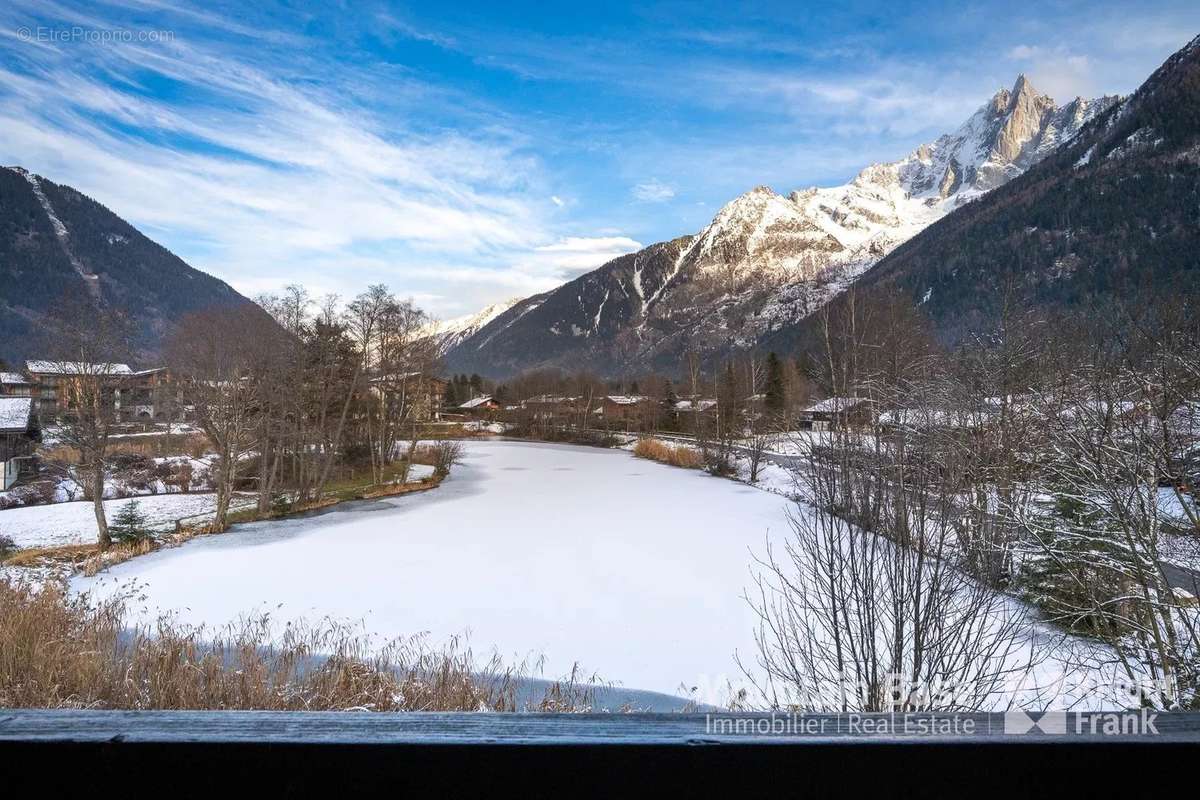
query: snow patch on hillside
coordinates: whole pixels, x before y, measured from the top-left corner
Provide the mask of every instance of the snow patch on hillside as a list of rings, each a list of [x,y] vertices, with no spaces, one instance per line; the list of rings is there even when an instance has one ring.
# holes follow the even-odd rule
[[[430,324],[427,329],[427,334],[438,338],[440,351],[444,353],[468,339],[499,316],[520,302],[522,298],[511,298],[511,299],[490,305],[478,312],[446,320],[436,321]]]

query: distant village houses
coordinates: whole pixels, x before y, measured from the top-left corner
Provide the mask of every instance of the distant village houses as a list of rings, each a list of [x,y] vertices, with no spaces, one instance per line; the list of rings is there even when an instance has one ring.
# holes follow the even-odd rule
[[[646,425],[657,417],[661,409],[659,402],[651,398],[640,395],[608,395],[603,397],[597,411],[607,425],[611,426],[636,427]]]
[[[441,378],[422,372],[401,373],[380,375],[371,379],[371,392],[407,407],[404,416],[411,421],[418,422],[440,421],[444,402],[449,382]]]
[[[801,422],[800,427],[815,430],[845,429],[849,428],[858,429],[873,426],[875,409],[873,402],[867,398],[835,396],[820,401],[804,409],[800,417]]]
[[[456,407],[459,412],[477,418],[491,418],[501,409],[501,405],[490,395],[481,395],[465,402]]]
[[[540,395],[523,400],[520,407],[530,412],[537,418],[556,419],[576,414],[583,410],[587,403],[585,398],[572,396]]]
[[[30,397],[33,401],[34,409],[41,419],[49,420],[72,411],[79,392],[80,381],[98,378],[104,383],[104,401],[113,411],[118,419],[125,422],[158,422],[177,421],[181,409],[177,403],[177,392],[165,367],[135,370],[125,363],[95,364],[69,361],[29,360],[24,373],[9,371],[0,373],[0,397]]]
[[[0,461],[3,465],[2,490],[8,490],[22,477],[31,472],[34,467],[32,456],[41,438],[40,426],[34,399],[29,396],[0,396]]]
[[[715,425],[718,414],[718,401],[714,398],[707,398],[698,397],[677,400],[671,408],[673,427],[685,433],[695,434],[700,430],[710,429]]]

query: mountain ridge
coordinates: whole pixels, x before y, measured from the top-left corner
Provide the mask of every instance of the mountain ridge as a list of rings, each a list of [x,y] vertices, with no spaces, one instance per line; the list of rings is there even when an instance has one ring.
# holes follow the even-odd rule
[[[141,232],[100,203],[69,186],[55,183],[20,166],[0,167],[0,356],[12,364],[40,355],[49,322],[61,303],[78,301],[107,306],[124,314],[134,325],[133,358],[149,364],[158,359],[163,340],[183,314],[202,309],[252,303],[226,283],[191,266]]]
[[[759,339],[814,312],[899,245],[935,221],[1012,179],[1074,137],[1086,123],[1118,101],[1116,97],[1078,98],[1060,107],[1020,75],[1010,89],[1001,88],[954,131],[919,147],[900,160],[867,165],[846,185],[809,188],[782,195],[761,185],[726,203],[703,230],[615,259],[551,291],[518,320],[499,316],[446,350],[446,361],[451,370],[501,376],[533,367],[584,367],[607,373],[677,369],[682,354],[690,348],[705,354],[753,346]]]
[[[1200,269],[1200,35],[1166,60],[1133,94],[1099,113],[1071,140],[1017,178],[931,226],[890,253],[858,281],[864,293],[903,294],[922,307],[939,338],[950,345],[997,324],[1003,297],[1015,294],[1026,311],[1062,310],[1141,299],[1153,304],[1156,298],[1189,290]],[[768,340],[768,346],[793,346],[814,334],[803,320]]]

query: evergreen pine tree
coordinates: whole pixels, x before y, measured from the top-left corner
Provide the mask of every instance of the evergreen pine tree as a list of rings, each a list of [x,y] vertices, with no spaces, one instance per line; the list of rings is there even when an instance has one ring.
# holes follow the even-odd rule
[[[776,353],[772,351],[768,355],[766,364],[767,368],[764,403],[767,410],[776,413],[783,411],[786,405],[786,398],[782,364]]]
[[[673,385],[673,382],[668,379],[665,386],[665,396],[664,403],[668,409],[673,411],[679,399]]]
[[[679,400],[671,379],[666,379],[663,403],[663,424],[669,429],[677,429],[677,404]]]
[[[737,424],[741,407],[740,399],[738,395],[737,380],[733,362],[729,360],[726,364],[719,386],[718,402],[722,431],[727,433],[732,432]]]
[[[1122,593],[1119,564],[1128,557],[1117,536],[1106,530],[1100,514],[1089,508],[1068,489],[1052,493],[1052,499],[1043,503],[1047,510],[1046,519],[1054,524],[1043,533],[1039,549],[1055,553],[1053,558],[1042,552],[1031,553],[1021,562],[1017,577],[1018,588],[1025,599],[1037,607],[1049,618],[1066,628],[1084,634],[1099,634],[1109,629],[1093,616],[1097,598],[1102,598],[1106,607]],[[1101,567],[1107,561],[1112,567]]]
[[[130,500],[122,506],[114,520],[109,526],[109,534],[114,542],[123,543],[132,543],[150,537],[150,532],[147,528],[147,517],[141,510],[139,500]]]

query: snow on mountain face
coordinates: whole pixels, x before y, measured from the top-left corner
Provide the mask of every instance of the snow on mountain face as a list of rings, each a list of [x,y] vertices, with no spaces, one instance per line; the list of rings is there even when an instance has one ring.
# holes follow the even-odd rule
[[[762,275],[791,280],[812,278],[831,253],[844,249],[839,241],[822,228],[818,219],[801,211],[793,201],[776,194],[769,187],[759,186],[724,206],[707,228],[700,233],[685,256],[699,273],[714,272],[725,275],[736,288],[740,278],[752,275]]]
[[[1086,122],[1112,105],[1118,98],[1106,96],[1093,101],[1078,98],[1060,109],[1049,96],[1038,94],[1025,76],[1020,75],[1011,91],[1002,89],[955,132],[919,148],[907,158],[892,165],[901,184],[912,196],[933,202],[953,199],[953,207],[1014,178],[1058,146],[1072,139]]]
[[[957,210],[952,224],[925,232],[875,265],[858,283],[859,297],[907,297],[920,304],[934,334],[948,346],[998,324],[1002,296],[1014,285],[1022,286],[1021,307],[1027,311],[1077,312],[1104,307],[1109,302],[1156,305],[1195,284],[1196,253],[1200,252],[1200,229],[1196,224],[1197,193],[1196,166],[1200,161],[1200,36],[1164,62],[1133,94],[1114,103],[1109,97],[1088,105],[1080,101],[1044,113],[1045,125],[1034,134],[1027,127],[1019,159],[1046,157],[1031,166],[1025,179],[999,187]],[[816,325],[803,322],[762,344],[782,346],[811,337]],[[1012,258],[1015,241],[1028,242],[1019,259]]]
[[[20,175],[26,180],[54,230],[62,250],[77,273],[84,280],[89,292],[94,299],[99,301],[101,296],[97,275],[93,274],[75,255],[70,246],[68,229],[55,212],[40,183],[40,177],[19,166],[6,168]]]
[[[847,185],[829,188],[813,188],[791,194],[791,200],[842,245],[840,260],[872,264],[891,249],[957,207],[1019,175],[1058,146],[1072,139],[1086,122],[1116,102],[1115,96],[1091,100],[1078,98],[1060,109],[1049,96],[1039,94],[1022,74],[1011,91],[1001,89],[957,130],[919,147],[902,161],[868,166]]]
[[[787,275],[776,297],[768,301],[758,318],[766,328],[810,314],[838,291],[899,245],[951,211],[1016,177],[1058,147],[1072,139],[1086,123],[1117,101],[1116,96],[1091,100],[1077,98],[1060,109],[1049,96],[1039,94],[1022,74],[1011,90],[1001,89],[956,130],[918,148],[903,160],[866,167],[848,185],[795,191],[787,198],[798,211],[789,225],[793,229],[806,231],[809,245],[776,252],[780,259],[766,275]],[[718,217],[744,200],[744,196],[722,210]],[[782,226],[777,217],[771,226]]]
[[[1117,100],[1109,97],[1091,101],[1078,98],[1060,109],[1049,96],[1039,94],[1022,74],[1011,90],[1001,89],[957,130],[917,149],[903,160],[866,167],[847,185],[794,191],[786,198],[761,185],[724,206],[684,256],[702,273],[725,273],[733,286],[748,277],[792,284],[833,277],[823,274],[835,265],[841,282],[853,278],[907,239],[958,206],[1019,175],[1058,146],[1072,139],[1084,124]]]
[[[87,301],[121,314],[130,322],[132,356],[149,364],[158,363],[164,339],[188,313],[214,308],[258,308],[223,282],[193,268],[102,205],[74,189],[17,166],[0,167],[0,356],[13,363],[44,356],[44,333],[59,320],[63,308]]]
[[[486,325],[521,301],[523,298],[513,298],[486,307],[477,313],[431,323],[428,330],[429,334],[438,338],[440,350],[443,354],[472,336]]]
[[[900,161],[870,165],[844,186],[802,189],[785,197],[762,185],[724,205],[709,225],[696,236],[676,241],[682,249],[667,269],[657,257],[665,242],[635,254],[629,269],[615,261],[550,293],[536,315],[506,322],[503,331],[480,327],[481,338],[469,348],[446,348],[452,365],[462,356],[476,372],[502,362],[509,370],[542,365],[591,366],[612,371],[656,366],[670,368],[682,347],[712,349],[750,345],[766,332],[811,314],[893,249],[951,211],[1015,177],[1076,135],[1085,123],[1115,103],[1118,98],[1077,99],[1062,107],[1038,92],[1022,74],[1011,89],[1001,89],[954,132],[921,146]],[[640,256],[654,254],[656,286],[650,291],[638,265]],[[570,333],[587,340],[582,352],[566,351],[552,340]],[[601,328],[601,317],[618,322]],[[570,302],[555,295],[570,291]],[[470,335],[458,339],[455,344],[468,344]]]

